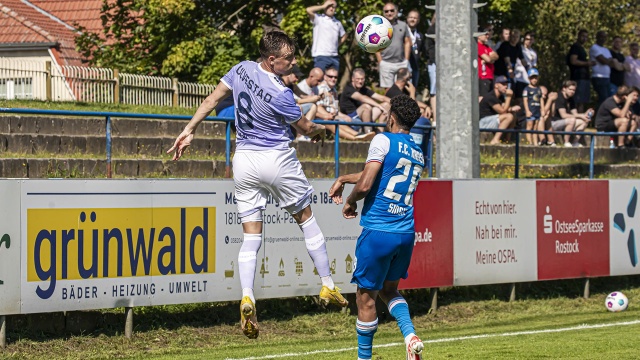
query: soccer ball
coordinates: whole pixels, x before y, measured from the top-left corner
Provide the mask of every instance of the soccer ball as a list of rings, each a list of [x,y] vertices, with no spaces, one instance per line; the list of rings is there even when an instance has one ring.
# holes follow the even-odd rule
[[[605,301],[605,305],[608,310],[612,312],[618,312],[623,311],[627,309],[629,303],[627,297],[623,293],[619,292],[612,292],[607,296]]]
[[[361,20],[356,27],[355,34],[358,45],[364,50],[370,53],[374,53],[384,49],[390,45],[393,34],[393,27],[387,19],[379,15],[369,15]]]

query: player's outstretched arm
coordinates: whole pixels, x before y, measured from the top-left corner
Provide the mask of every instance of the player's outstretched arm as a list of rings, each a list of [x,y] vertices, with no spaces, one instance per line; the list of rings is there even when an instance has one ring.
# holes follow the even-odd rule
[[[209,95],[201,104],[190,121],[180,135],[176,139],[173,146],[166,152],[168,153],[175,152],[173,158],[174,161],[179,159],[190,144],[194,136],[197,126],[210,114],[220,101],[230,95],[232,92],[224,83],[220,82],[212,94]]]
[[[320,124],[315,123],[307,119],[304,114],[300,119],[292,124],[299,134],[307,136],[311,139],[314,144],[320,141],[324,142],[324,139],[326,135],[326,130],[324,126]]]
[[[353,184],[357,183],[363,173],[361,172],[357,173],[339,176],[331,187],[329,191],[329,195],[336,204],[336,205],[343,204],[343,198],[342,196],[345,184]]]
[[[375,161],[368,161],[355,186],[345,203],[343,210],[343,216],[348,219],[354,218],[358,215],[357,211],[357,202],[367,196],[372,187],[379,172],[382,166],[382,163]]]

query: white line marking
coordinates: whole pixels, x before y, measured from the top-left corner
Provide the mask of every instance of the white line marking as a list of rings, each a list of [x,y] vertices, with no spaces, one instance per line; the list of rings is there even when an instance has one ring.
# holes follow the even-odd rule
[[[485,334],[457,337],[437,339],[424,341],[424,343],[437,343],[459,341],[474,339],[526,335],[572,331],[620,326],[624,326],[640,324],[640,320],[634,320],[632,321],[589,325],[585,324],[572,327],[538,330],[520,331],[507,333]],[[291,357],[299,357],[311,355],[352,351],[357,350],[357,347],[348,347],[350,348],[329,349],[325,349],[296,353],[290,353],[278,354],[254,357],[238,358],[228,358],[225,360],[252,360],[273,359]],[[386,344],[374,345],[374,348],[382,348],[400,346],[406,346],[403,342],[395,342]]]

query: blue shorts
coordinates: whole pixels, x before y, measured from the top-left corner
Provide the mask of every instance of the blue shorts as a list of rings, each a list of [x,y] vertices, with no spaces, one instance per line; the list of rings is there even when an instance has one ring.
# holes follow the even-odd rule
[[[541,118],[538,116],[534,116],[526,118],[526,120],[527,122],[531,122],[539,120]]]
[[[355,256],[355,270],[350,283],[356,284],[361,288],[371,290],[381,290],[385,281],[396,281],[401,278],[406,279],[408,275],[407,271],[409,267],[414,245],[415,233],[396,233],[373,230],[364,228],[356,243]]]
[[[363,122],[357,113],[358,112],[354,112],[348,115],[351,119],[351,122],[354,123],[358,123],[362,124]],[[359,132],[364,131],[363,127],[361,126],[353,125],[349,126],[354,130]]]

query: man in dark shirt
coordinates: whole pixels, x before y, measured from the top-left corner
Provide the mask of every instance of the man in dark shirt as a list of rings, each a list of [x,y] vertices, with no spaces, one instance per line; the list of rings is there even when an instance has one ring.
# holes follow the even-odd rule
[[[404,68],[399,70],[397,74],[397,78],[393,85],[389,88],[384,95],[391,99],[399,95],[404,94],[409,96],[418,103],[421,110],[421,114],[422,116],[430,119],[432,115],[431,109],[423,102],[416,100],[416,88],[410,81],[412,78],[412,74],[407,70],[409,69]]]
[[[590,68],[596,64],[594,60],[589,60],[587,52],[584,47],[584,45],[588,39],[588,31],[582,28],[578,33],[577,40],[570,48],[567,61],[570,71],[570,79],[577,83],[574,99],[576,103],[577,110],[582,113],[587,103],[589,103],[591,94],[590,93],[591,88],[590,85]]]
[[[632,104],[638,99],[638,92],[623,85],[618,88],[616,94],[608,98],[603,102],[598,110],[595,121],[596,129],[601,132],[635,132],[637,126],[637,122],[631,120],[631,113],[630,109]],[[625,147],[625,136],[618,136],[618,147]],[[626,145],[632,144],[633,136],[627,136]]]
[[[495,79],[494,90],[484,95],[480,103],[479,108],[480,121],[479,126],[480,129],[506,129],[515,125],[515,112],[520,111],[520,106],[510,106],[513,95],[513,91],[508,88],[508,79],[504,76],[497,76]],[[491,142],[492,145],[500,143],[502,132],[496,132]]]
[[[340,111],[352,118],[352,122],[359,122],[370,123],[385,119],[380,115],[387,114],[390,105],[390,99],[386,96],[378,94],[373,91],[369,88],[364,86],[365,80],[365,71],[361,68],[355,68],[352,74],[351,82],[346,85],[341,94],[339,103]],[[368,132],[372,131],[371,127],[366,127],[363,131]]]
[[[430,25],[425,33],[424,48],[424,54],[425,54],[430,84],[429,82],[430,105],[433,112],[433,123],[437,122],[435,117],[436,113],[435,109],[437,105],[436,94],[436,75],[437,71],[436,64],[436,48],[435,44],[436,24],[436,16],[434,12]]]
[[[629,64],[625,64],[625,56],[622,52],[622,45],[623,41],[621,37],[617,36],[613,38],[612,48],[609,49],[611,53],[612,58],[616,60],[611,67],[610,79],[611,89],[612,94],[616,93],[618,87],[622,86],[624,83],[625,71],[630,71],[630,67]]]
[[[510,34],[510,38],[509,42],[503,42],[498,49],[497,52],[499,56],[499,60],[495,62],[495,75],[497,76],[501,75],[507,77],[512,86],[512,89],[515,90],[515,74],[514,70],[517,59],[520,59],[522,64],[526,69],[527,65],[526,59],[523,54],[520,42],[520,31],[517,29],[513,29]],[[524,88],[520,89],[520,94],[515,93],[516,98],[521,98],[521,93]]]
[[[551,121],[553,131],[564,131],[569,132],[574,131],[584,131],[591,118],[587,113],[593,113],[593,109],[589,109],[586,113],[578,113],[573,97],[576,91],[576,82],[571,80],[565,80],[563,84],[562,88],[555,103],[555,111]],[[581,136],[576,134],[573,144],[571,141],[571,135],[564,135],[564,147],[582,147],[579,141]]]

